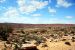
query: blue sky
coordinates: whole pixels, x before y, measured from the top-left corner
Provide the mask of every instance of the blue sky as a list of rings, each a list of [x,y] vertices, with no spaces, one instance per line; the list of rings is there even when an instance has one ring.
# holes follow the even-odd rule
[[[0,23],[6,23],[4,22],[13,23],[21,23],[36,24],[75,24],[75,0],[0,0]]]

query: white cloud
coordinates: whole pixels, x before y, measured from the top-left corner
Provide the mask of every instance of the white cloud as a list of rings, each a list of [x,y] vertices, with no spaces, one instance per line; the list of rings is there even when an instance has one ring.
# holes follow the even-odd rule
[[[25,0],[18,0],[18,5],[20,6],[24,6],[25,4]]]
[[[41,16],[43,15],[41,14],[32,14],[32,16],[36,17]]]
[[[37,24],[39,22],[39,18],[35,17],[32,18],[28,17],[21,17],[15,16],[17,17],[1,17],[0,20],[1,24],[2,22],[15,23],[26,23],[33,24]]]
[[[40,9],[41,9],[48,5],[48,1],[41,2],[36,0],[29,0],[29,4],[26,3],[26,0],[18,0],[19,9],[22,13],[26,13],[27,14],[32,13],[37,10]]]
[[[25,16],[21,16],[16,8],[12,7],[8,8],[6,12],[3,13],[4,16],[0,17],[0,22],[4,22],[15,23],[31,23],[35,24],[39,22],[39,17],[31,17]]]
[[[4,16],[9,17],[14,17],[19,15],[19,14],[16,8],[11,7],[9,8],[8,9],[4,14]]]
[[[75,22],[72,20],[67,20],[56,18],[50,18],[49,21],[49,23],[56,24],[74,24]]]
[[[0,0],[0,3],[2,3],[6,1],[7,0]]]
[[[52,16],[56,13],[56,9],[49,7],[48,6],[48,11]]]
[[[30,4],[27,8],[27,6],[23,6],[19,8],[22,14],[23,13],[24,15],[24,13],[27,14],[31,13],[35,11],[36,11],[35,7],[31,5]]]
[[[52,18],[48,19],[44,20],[46,19],[42,19],[38,21],[40,25],[41,24],[67,24],[69,22],[65,20],[61,20],[57,18]]]
[[[65,7],[67,7],[65,8],[72,6],[72,3],[70,3],[65,0],[57,0],[57,4],[56,7],[62,7],[60,6]]]
[[[50,18],[49,21],[51,23],[62,23],[61,21],[60,19],[60,22],[58,18]]]
[[[67,19],[72,19],[74,17],[72,16],[66,16]]]
[[[25,23],[38,24],[49,24],[53,23],[51,24],[55,23],[58,24],[56,23],[62,24],[66,23],[65,24],[71,23],[75,23],[74,21],[70,20],[65,20],[61,19],[61,20],[57,18],[51,18],[47,20],[46,18],[46,20],[39,17],[29,17],[27,16],[23,17],[25,16],[20,16],[20,15],[17,9],[13,7],[11,7],[4,13],[4,17],[2,17],[0,18],[0,22],[4,22],[17,23]],[[32,14],[32,16],[41,16],[43,14]],[[72,16],[66,16],[66,18],[70,18],[69,19],[74,17]],[[53,12],[50,10],[52,13],[56,13],[57,12]]]
[[[1,24],[2,22],[15,23],[21,23],[34,24],[75,24],[75,21],[71,20],[67,20],[55,18],[51,18],[47,20],[48,19],[44,20],[46,19],[41,19],[38,17],[21,17],[17,16],[15,17],[1,17],[0,20]]]
[[[49,7],[48,9],[50,13],[56,13],[56,10],[52,8]]]
[[[31,4],[37,9],[41,9],[45,6],[48,5],[48,1],[41,2],[37,1],[32,0],[34,1],[31,1]]]

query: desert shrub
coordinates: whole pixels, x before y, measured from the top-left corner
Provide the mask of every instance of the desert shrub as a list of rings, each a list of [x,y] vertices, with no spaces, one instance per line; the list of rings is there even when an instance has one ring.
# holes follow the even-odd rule
[[[65,44],[71,46],[70,42],[65,42]]]
[[[16,46],[14,46],[14,50],[18,50],[21,49],[22,45],[22,43],[21,39],[17,40],[19,39],[14,39],[16,40],[12,43]]]
[[[31,40],[31,36],[25,33],[23,37],[24,37],[22,41],[25,42],[26,41],[30,41]]]
[[[75,42],[75,39],[72,39],[72,42]]]
[[[22,29],[21,28],[21,33],[25,34],[24,30]]]
[[[12,43],[8,40],[8,41],[5,42],[8,44]]]
[[[71,27],[74,29],[75,29],[75,27]]]
[[[21,33],[21,31],[16,31],[16,33]]]
[[[49,35],[52,37],[55,35],[53,34]]]
[[[47,27],[50,29],[51,29],[51,27]]]
[[[68,34],[64,34],[64,36],[68,36]]]
[[[62,39],[62,41],[66,41],[66,39]]]
[[[17,44],[15,44],[14,49],[15,50],[19,50],[19,48]]]
[[[4,49],[2,50],[7,50],[7,47],[5,43],[4,44]]]
[[[75,39],[75,37],[72,37],[72,39]]]
[[[44,33],[48,31],[44,29],[43,29],[39,31],[42,33]]]
[[[75,32],[73,31],[70,32],[74,34]]]
[[[48,47],[48,45],[46,44],[42,44],[42,47]]]
[[[75,35],[75,32],[73,31],[69,32],[74,35]]]
[[[6,26],[4,27],[0,27],[0,35],[2,39],[3,37],[3,40],[7,41],[8,36],[9,38],[9,33],[12,33],[13,29],[10,27]]]
[[[39,30],[36,30],[32,31],[32,33],[37,33],[38,31]]]
[[[36,44],[39,45],[41,43],[43,43],[47,40],[45,38],[41,37],[35,37],[36,42],[37,40]]]
[[[4,43],[4,47],[3,50],[12,50],[13,48],[12,49],[12,44],[10,44]]]
[[[72,37],[72,42],[75,42],[75,37]]]
[[[64,30],[64,34],[67,35],[68,31],[66,30]]]

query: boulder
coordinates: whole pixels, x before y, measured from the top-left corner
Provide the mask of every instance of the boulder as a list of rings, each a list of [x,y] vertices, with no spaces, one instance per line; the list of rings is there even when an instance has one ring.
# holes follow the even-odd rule
[[[30,44],[23,44],[20,50],[38,50],[36,45]]]

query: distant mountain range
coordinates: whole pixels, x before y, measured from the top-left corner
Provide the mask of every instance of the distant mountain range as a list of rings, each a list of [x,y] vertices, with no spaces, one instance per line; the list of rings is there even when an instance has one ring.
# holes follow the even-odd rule
[[[14,28],[18,28],[31,27],[64,27],[62,26],[67,27],[75,27],[75,24],[27,24],[15,23],[0,23],[0,27],[3,26],[10,26]]]

